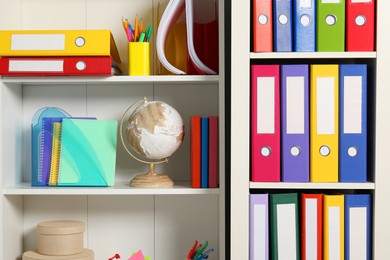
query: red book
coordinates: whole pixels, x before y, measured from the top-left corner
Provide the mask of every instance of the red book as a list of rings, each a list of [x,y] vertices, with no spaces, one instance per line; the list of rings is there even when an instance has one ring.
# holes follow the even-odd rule
[[[200,188],[201,186],[201,117],[199,116],[191,116],[190,127],[190,149],[191,177],[191,184],[192,188]]]
[[[280,78],[280,69],[279,65],[252,65],[251,70],[252,74],[251,85],[251,162],[251,180],[254,182],[279,182],[281,178],[280,172],[281,168],[280,143]]]
[[[10,57],[0,58],[0,75],[11,76],[49,76],[70,75],[68,76],[77,75],[111,75],[111,70],[112,60],[110,56],[97,56],[95,57]]]
[[[322,260],[322,255],[323,247],[322,249],[323,210],[322,211],[323,203],[323,199],[322,194],[306,194],[302,193],[301,196],[301,260],[311,259]]]
[[[219,146],[218,137],[218,117],[216,116],[209,116],[209,169],[208,184],[209,188],[217,188],[218,186],[218,175],[219,163],[218,156],[219,158],[219,153],[218,144]]]
[[[346,51],[374,51],[375,25],[375,0],[355,1],[357,0],[347,0],[346,3]]]

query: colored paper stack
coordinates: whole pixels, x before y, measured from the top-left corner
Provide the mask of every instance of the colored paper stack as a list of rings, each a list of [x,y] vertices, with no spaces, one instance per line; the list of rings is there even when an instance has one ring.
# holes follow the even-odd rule
[[[351,194],[335,193],[331,194],[313,193],[272,193],[270,194],[250,194],[250,260],[269,259],[288,259],[301,260],[312,259],[372,259],[372,194]]]
[[[375,0],[356,1],[352,0],[326,1],[308,0],[253,0],[253,30],[254,52],[316,52],[374,51],[375,17]]]
[[[252,65],[251,151],[251,180],[255,182],[368,182],[368,168],[367,151],[368,147],[367,134],[368,96],[368,92],[371,88],[367,79],[367,64],[303,64],[273,65]]]
[[[38,240],[37,251],[26,251],[23,255],[22,260],[52,260],[57,259],[66,260],[94,260],[94,254],[93,250],[84,248],[83,235],[85,227],[83,222],[77,221],[49,221],[45,222],[42,222],[37,225],[37,236]]]
[[[13,76],[48,76],[71,75],[112,75],[112,66],[121,62],[119,55],[113,36],[109,30],[2,30],[0,34],[0,75]]]
[[[191,116],[191,130],[190,134],[191,144],[191,186],[194,188],[217,188],[218,186],[218,146],[218,117],[216,116],[203,117],[199,116]]]

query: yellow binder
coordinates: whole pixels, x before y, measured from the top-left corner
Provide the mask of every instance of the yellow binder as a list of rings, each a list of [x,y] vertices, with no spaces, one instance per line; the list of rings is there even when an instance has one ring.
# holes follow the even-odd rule
[[[310,182],[338,182],[338,125],[339,119],[338,90],[339,86],[338,73],[338,65],[317,65],[311,65],[311,83],[310,126]]]
[[[344,260],[344,194],[338,194],[336,195],[324,195],[323,199],[324,211],[324,235],[323,233],[324,238],[323,245],[324,245],[323,252],[324,260],[337,259]]]
[[[0,56],[110,56],[118,63],[120,63],[120,57],[113,37],[110,30],[2,30],[0,33]]]

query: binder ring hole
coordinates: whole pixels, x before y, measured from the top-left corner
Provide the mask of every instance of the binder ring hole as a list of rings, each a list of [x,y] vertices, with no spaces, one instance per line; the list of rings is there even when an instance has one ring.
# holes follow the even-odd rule
[[[356,25],[360,26],[364,26],[362,25],[366,24],[366,17],[362,15],[358,15],[355,19],[355,21]]]
[[[328,156],[330,153],[330,148],[328,146],[324,145],[320,147],[320,154],[323,156]]]
[[[358,149],[355,147],[349,147],[347,152],[350,157],[354,157],[357,156],[358,152]]]
[[[260,16],[259,14],[258,20],[259,24],[264,25],[268,23],[268,17],[266,15],[262,14]]]
[[[310,16],[305,14],[306,15],[302,15],[300,18],[300,22],[303,26],[307,26],[309,25],[311,21]]]
[[[292,156],[299,156],[301,152],[301,150],[299,146],[293,146],[292,148],[291,146],[290,152]]]
[[[288,17],[286,15],[282,14],[278,17],[278,19],[279,23],[283,25],[287,24],[288,22]]]
[[[76,46],[80,47],[84,46],[86,41],[85,40],[83,37],[77,37],[75,41]]]
[[[329,16],[326,16],[325,20],[326,24],[331,26],[335,24],[336,24],[336,16],[332,15],[327,15]]]
[[[76,64],[76,69],[80,71],[84,70],[85,68],[86,70],[86,63],[83,61],[78,61]]]
[[[261,148],[261,155],[265,157],[267,157],[271,155],[271,151],[272,151],[270,147],[266,146],[265,146]]]

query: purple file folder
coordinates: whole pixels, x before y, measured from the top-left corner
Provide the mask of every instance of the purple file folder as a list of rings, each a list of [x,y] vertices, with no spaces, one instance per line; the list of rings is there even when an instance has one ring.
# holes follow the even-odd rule
[[[251,194],[250,197],[250,260],[269,260],[269,217],[268,194]]]
[[[309,182],[309,166],[310,161],[309,144],[309,65],[281,65],[281,103],[282,155],[282,169],[281,178],[283,182]]]

